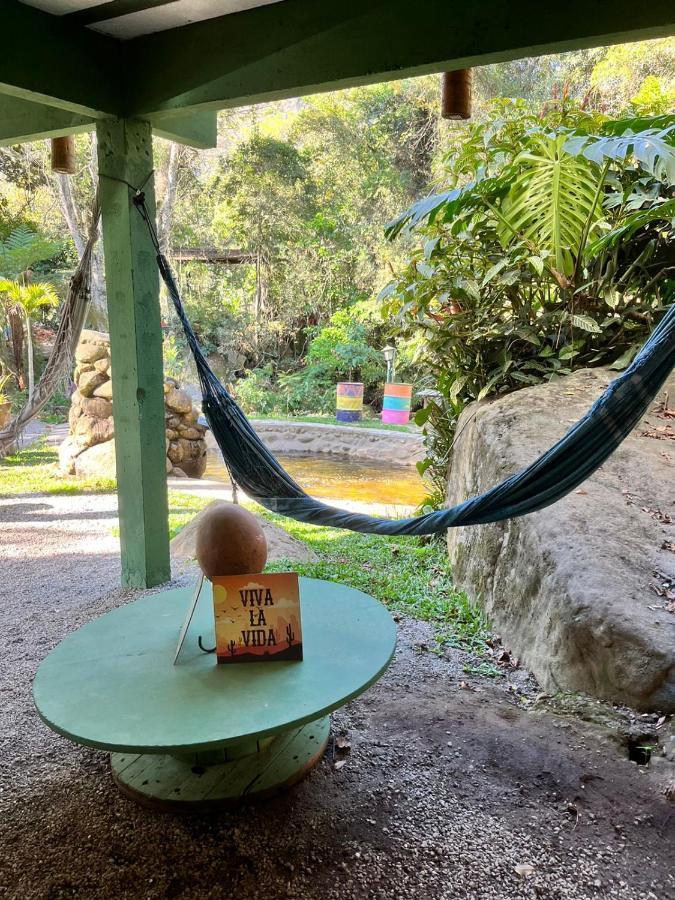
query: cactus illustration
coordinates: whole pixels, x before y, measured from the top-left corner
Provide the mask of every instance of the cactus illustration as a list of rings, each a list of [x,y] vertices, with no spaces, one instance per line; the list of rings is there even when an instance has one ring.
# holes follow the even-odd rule
[[[295,635],[292,628],[292,625],[289,623],[286,627],[286,636],[289,647],[291,646],[295,638]]]
[[[234,640],[230,640],[227,646],[231,656],[234,656],[236,651],[236,645]]]

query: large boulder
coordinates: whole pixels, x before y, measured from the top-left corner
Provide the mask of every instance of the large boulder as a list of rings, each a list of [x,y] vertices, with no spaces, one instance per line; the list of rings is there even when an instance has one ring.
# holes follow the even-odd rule
[[[106,477],[112,479],[116,478],[115,445],[113,440],[90,447],[74,458],[74,472],[77,477],[86,478]]]
[[[675,447],[672,423],[654,404],[641,424],[592,477],[567,497],[542,511],[496,524],[448,530],[448,547],[456,583],[482,604],[505,643],[532,670],[546,691],[581,691],[646,710],[675,711],[675,617],[670,600],[675,582]],[[532,462],[584,414],[615,374],[596,369],[582,370],[562,380],[522,390],[494,401],[469,406],[460,418],[448,482],[448,500],[451,505],[483,491]],[[664,389],[675,397],[675,376]]]

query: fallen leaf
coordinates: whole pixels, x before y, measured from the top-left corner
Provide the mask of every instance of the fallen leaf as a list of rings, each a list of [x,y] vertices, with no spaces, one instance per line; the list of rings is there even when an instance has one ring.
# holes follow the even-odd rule
[[[514,867],[514,871],[519,877],[524,878],[529,877],[534,874],[535,868],[530,864],[519,864]]]
[[[345,759],[341,759],[343,760],[339,760],[334,763],[334,769],[337,770],[341,769],[346,763],[348,761]]]

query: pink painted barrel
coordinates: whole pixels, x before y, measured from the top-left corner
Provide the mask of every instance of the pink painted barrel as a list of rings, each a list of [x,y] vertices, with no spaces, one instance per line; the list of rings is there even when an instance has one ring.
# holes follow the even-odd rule
[[[349,422],[360,421],[362,415],[364,383],[341,382],[337,384],[336,413],[336,421]]]
[[[412,384],[388,383],[384,387],[384,392],[383,405],[381,417],[382,422],[388,424],[407,424],[409,420],[411,403],[412,389]]]

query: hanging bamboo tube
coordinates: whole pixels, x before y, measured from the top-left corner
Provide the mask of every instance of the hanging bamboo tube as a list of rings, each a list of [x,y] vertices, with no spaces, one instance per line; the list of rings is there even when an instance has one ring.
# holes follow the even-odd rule
[[[459,69],[454,71],[442,73],[442,82],[441,116],[445,119],[469,119],[471,115],[471,95],[472,69]]]
[[[75,141],[73,135],[51,138],[51,167],[52,171],[60,174],[71,175],[76,173]]]

